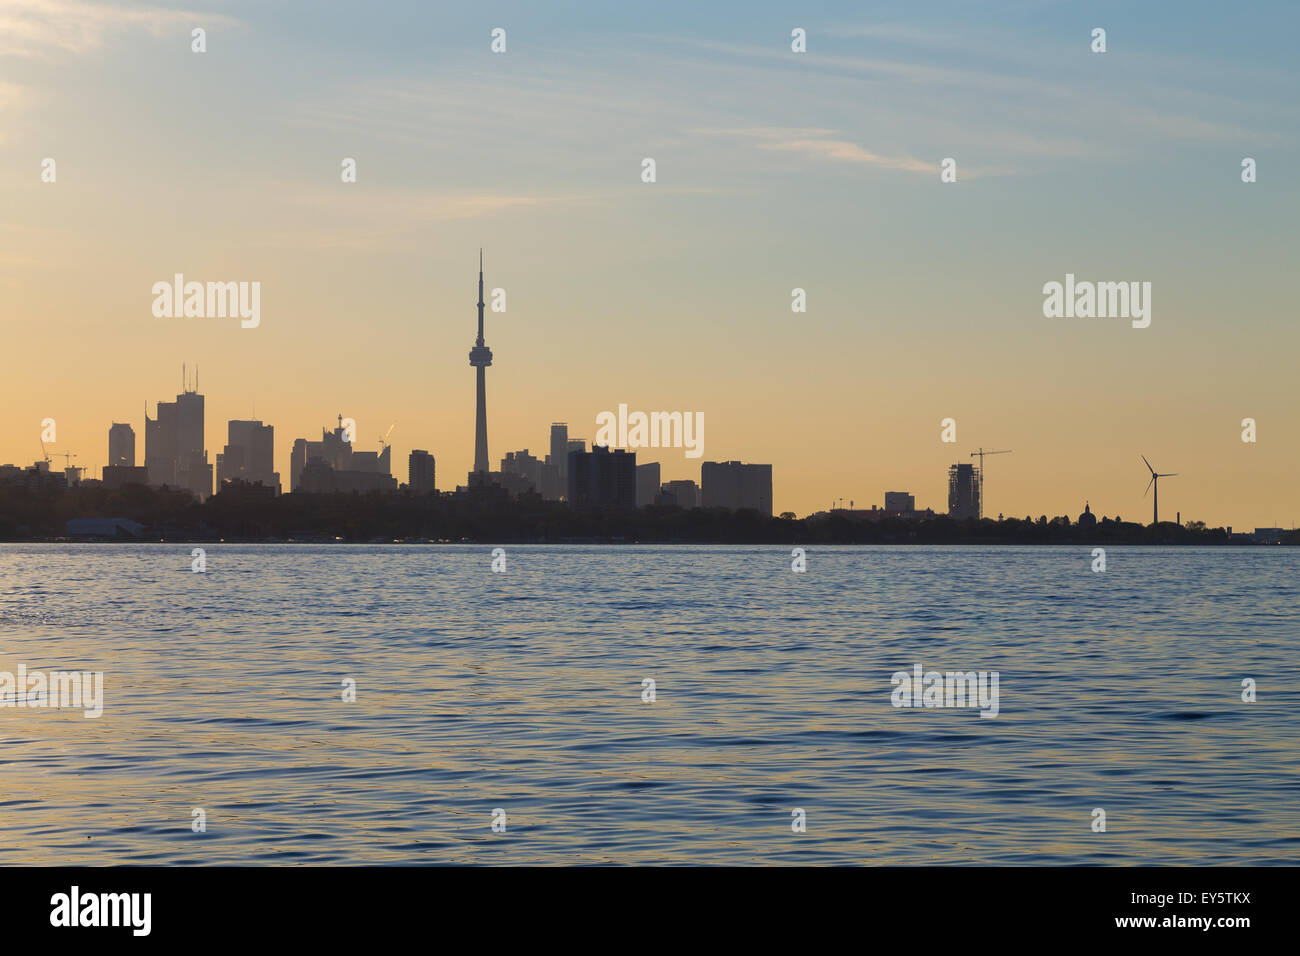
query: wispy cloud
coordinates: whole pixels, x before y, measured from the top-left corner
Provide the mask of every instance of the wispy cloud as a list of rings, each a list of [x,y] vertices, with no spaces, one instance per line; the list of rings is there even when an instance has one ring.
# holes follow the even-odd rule
[[[892,169],[922,172],[934,172],[937,166],[911,157],[890,157],[878,155],[852,142],[830,139],[798,139],[762,144],[761,148],[774,151],[797,152],[838,161],[874,165]]]
[[[1131,90],[1117,74],[1115,87],[1104,89],[1088,85],[1062,68],[1069,63],[1065,52],[1057,49],[1044,53],[1008,55],[995,63],[945,56],[929,62],[881,56],[822,53],[805,57],[791,56],[782,46],[764,47],[699,37],[684,38],[640,33],[641,38],[655,43],[702,49],[727,58],[727,69],[759,66],[821,76],[826,81],[839,77],[890,84],[891,96],[898,100],[911,90],[928,109],[934,107],[936,90],[943,98],[939,105],[965,110],[969,103],[986,104],[993,97],[1058,124],[1062,118],[1103,129],[1123,125],[1141,133],[1145,138],[1229,143],[1269,134],[1245,129],[1235,123],[1201,117],[1207,95],[1214,95],[1225,116],[1242,115],[1242,101],[1233,101],[1220,94],[1143,85],[1147,102],[1135,102]],[[864,36],[878,32],[917,46],[948,46],[951,37],[898,27],[879,31],[863,30]],[[1175,59],[1144,55],[1148,61],[1170,63],[1172,75],[1184,75],[1188,65]],[[979,124],[965,124],[978,133],[989,121],[983,118]],[[987,49],[971,41],[973,52],[983,55]],[[996,50],[1011,45],[1006,37]],[[1249,77],[1250,73],[1238,72],[1234,76]]]
[[[102,47],[110,37],[132,30],[144,30],[159,37],[169,29],[201,25],[205,27],[236,25],[239,21],[225,15],[145,6],[89,3],[82,0],[0,0],[0,55],[40,58],[47,58],[58,53],[79,55]]]
[[[907,156],[887,156],[876,153],[848,140],[833,138],[838,131],[822,129],[791,129],[776,127],[748,127],[731,129],[696,129],[690,131],[699,134],[732,136],[755,141],[757,148],[770,151],[799,153],[826,160],[878,166],[884,168],[917,172],[937,173],[938,164]]]

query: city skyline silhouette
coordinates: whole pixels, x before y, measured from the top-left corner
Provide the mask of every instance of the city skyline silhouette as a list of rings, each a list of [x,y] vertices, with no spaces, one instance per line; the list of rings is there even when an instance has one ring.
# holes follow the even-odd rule
[[[1151,11],[1110,9],[1111,50],[1091,53],[1087,25],[1054,8],[1022,22],[991,22],[970,8],[942,4],[922,20],[900,5],[865,23],[851,7],[801,17],[760,5],[742,18],[689,7],[649,32],[625,11],[590,18],[513,9],[510,49],[493,55],[476,14],[408,8],[411,31],[444,37],[447,55],[431,63],[413,47],[390,50],[372,24],[352,35],[321,19],[315,48],[272,57],[252,39],[293,42],[292,18],[246,8],[210,20],[211,52],[190,53],[188,20],[166,11],[88,25],[84,44],[38,17],[25,41],[33,56],[8,56],[0,149],[5,217],[0,233],[5,399],[0,408],[0,462],[33,462],[43,419],[58,422],[57,448],[99,465],[108,421],[136,422],[143,401],[171,400],[172,369],[186,361],[203,365],[209,424],[260,418],[276,425],[276,460],[340,411],[358,422],[358,442],[372,451],[391,423],[394,460],[431,449],[443,475],[468,474],[477,465],[464,428],[476,411],[463,379],[466,251],[487,247],[508,308],[493,315],[492,447],[533,448],[551,419],[590,437],[596,414],[618,406],[701,410],[711,424],[707,458],[771,462],[777,475],[775,510],[807,514],[841,498],[875,502],[886,489],[907,489],[929,506],[946,499],[946,469],[978,447],[1011,448],[986,487],[986,514],[1076,513],[1084,504],[1132,519],[1149,508],[1131,471],[1136,454],[1178,465],[1161,501],[1171,513],[1233,527],[1289,526],[1300,444],[1290,368],[1300,343],[1289,302],[1298,189],[1285,174],[1296,154],[1296,83],[1281,36],[1195,9],[1177,37]],[[1152,322],[1044,317],[1042,287],[1065,276],[1152,283]],[[150,288],[178,273],[200,282],[260,282],[261,321],[153,316]],[[642,452],[637,461],[660,460],[665,480],[691,475],[679,453]],[[247,73],[230,74],[217,51],[238,49]],[[790,51],[791,27],[807,29],[808,53]],[[940,421],[957,420],[957,443],[940,442]],[[1241,182],[1243,157],[1259,161],[1258,181]],[[42,157],[58,162],[58,181],[42,182]],[[1240,441],[1245,418],[1259,423],[1256,443]],[[944,157],[956,159],[956,182],[940,180]],[[657,180],[642,182],[643,159],[656,159]],[[794,289],[806,292],[807,312],[790,311]],[[223,122],[181,107],[205,101]],[[339,178],[345,160],[355,161],[355,183]]]

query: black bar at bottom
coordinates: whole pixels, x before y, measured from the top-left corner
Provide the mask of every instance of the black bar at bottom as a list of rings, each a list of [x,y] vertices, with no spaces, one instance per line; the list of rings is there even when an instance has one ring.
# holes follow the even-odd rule
[[[1146,944],[1200,939],[1219,947],[1283,931],[1298,868],[456,868],[0,868],[0,904],[6,944],[28,939],[121,940],[125,945],[188,942],[372,943],[392,935],[423,934],[459,950],[464,933],[485,943],[521,934],[541,943],[550,935],[612,930],[635,947],[719,936],[768,939],[770,932],[801,934],[806,942],[848,934],[859,940],[927,939],[944,946],[999,940],[1131,939]]]

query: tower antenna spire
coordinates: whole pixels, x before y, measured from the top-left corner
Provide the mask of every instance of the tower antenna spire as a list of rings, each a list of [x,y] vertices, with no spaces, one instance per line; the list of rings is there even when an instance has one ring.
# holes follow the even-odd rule
[[[484,337],[484,308],[483,251],[480,247],[480,267],[478,287],[478,334],[474,348],[470,351],[469,362],[476,372],[475,452],[471,484],[485,482],[489,468],[486,411],[485,371],[492,363],[492,352],[486,345]]]
[[[480,269],[478,287],[478,300],[477,304],[478,314],[478,334],[476,345],[481,346],[485,345],[484,338],[484,292],[482,250],[480,248]]]

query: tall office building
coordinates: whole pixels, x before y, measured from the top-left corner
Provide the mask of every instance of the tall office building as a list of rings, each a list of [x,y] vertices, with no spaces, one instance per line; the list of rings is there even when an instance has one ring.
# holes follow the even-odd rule
[[[435,468],[435,458],[426,450],[415,449],[410,452],[408,459],[408,488],[413,492],[419,494],[426,494],[436,491]]]
[[[659,462],[652,462],[636,466],[636,508],[656,504],[660,491],[660,482],[661,470]]]
[[[565,497],[567,493],[568,431],[566,423],[552,423],[550,430],[549,452],[543,465],[541,493],[546,499],[559,500]]]
[[[257,420],[229,420],[228,425],[228,441],[222,452],[217,455],[216,465],[218,490],[225,481],[239,480],[253,484],[260,484],[273,489],[275,494],[280,493],[280,479],[273,466],[274,428]]]
[[[958,519],[978,518],[980,514],[979,469],[970,464],[953,464],[949,470],[948,515]]]
[[[135,434],[131,425],[124,423],[111,423],[108,439],[108,466],[135,467]]]
[[[475,346],[469,353],[469,364],[476,369],[476,419],[474,468],[469,484],[484,484],[490,468],[489,463],[487,431],[485,371],[492,363],[492,351],[485,345],[484,332],[484,315],[482,253],[480,249],[480,269],[478,287],[478,333]]]
[[[568,503],[575,508],[613,508],[631,510],[636,507],[636,454],[623,449],[612,450],[602,446],[594,446],[590,452],[577,450],[569,452],[568,465]]]
[[[551,461],[558,469],[558,473],[561,480],[567,482],[568,438],[567,423],[552,423],[550,430],[550,449],[549,456]]]
[[[704,462],[701,471],[701,495],[703,507],[724,507],[734,510],[743,508],[756,510],[767,516],[772,515],[772,466],[768,464],[747,464],[737,461],[723,462]]]
[[[187,489],[204,501],[212,494],[213,472],[204,444],[204,396],[199,393],[193,389],[183,382],[183,391],[173,403],[158,402],[156,419],[149,419],[146,412],[146,440],[145,465],[152,485]]]

